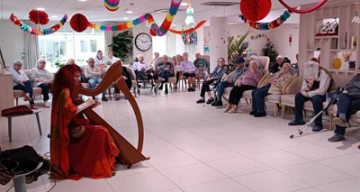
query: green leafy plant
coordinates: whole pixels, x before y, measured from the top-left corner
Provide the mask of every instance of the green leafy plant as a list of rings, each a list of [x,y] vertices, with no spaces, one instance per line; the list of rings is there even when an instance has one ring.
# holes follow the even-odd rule
[[[246,39],[250,32],[249,31],[242,35],[237,36],[239,37],[229,36],[228,39],[228,43],[229,41],[228,48],[228,59],[230,67],[231,68],[233,68],[234,63],[235,59],[239,56],[248,48],[249,44],[245,39]]]
[[[113,51],[114,56],[122,59],[123,61],[129,58],[132,58],[133,42],[133,37],[128,30],[124,32],[120,33],[117,35],[113,37],[113,43],[107,46]]]
[[[263,49],[262,50],[264,56],[268,56],[270,58],[270,62],[276,62],[276,57],[278,56],[278,52],[276,51],[276,47],[274,43],[273,44],[269,38],[268,38],[266,43]]]

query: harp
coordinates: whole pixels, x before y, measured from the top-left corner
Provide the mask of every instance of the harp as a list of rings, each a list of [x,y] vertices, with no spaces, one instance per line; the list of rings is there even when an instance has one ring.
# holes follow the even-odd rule
[[[148,160],[149,158],[142,155],[143,142],[144,138],[144,131],[142,118],[140,110],[135,99],[131,93],[126,85],[124,77],[122,74],[122,65],[120,60],[111,66],[107,71],[100,84],[94,89],[89,90],[80,85],[77,89],[78,89],[79,93],[88,96],[95,96],[101,93],[109,87],[115,84],[124,94],[128,99],[130,103],[135,114],[138,127],[138,144],[137,149],[133,146],[119,133],[108,123],[100,116],[90,108],[88,108],[82,112],[92,123],[103,126],[107,128],[120,152],[118,156],[120,158],[121,162],[130,166],[144,160]]]

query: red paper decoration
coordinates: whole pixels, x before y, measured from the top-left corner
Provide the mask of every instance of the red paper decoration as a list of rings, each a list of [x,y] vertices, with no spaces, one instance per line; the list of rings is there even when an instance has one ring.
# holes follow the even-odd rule
[[[271,9],[272,5],[272,4],[271,0],[241,0],[240,4],[240,8],[242,15],[246,16],[244,17],[251,21],[258,21],[266,17],[269,13]]]
[[[70,23],[70,27],[71,25],[72,29],[78,32],[82,32],[87,29],[87,28],[89,24],[88,20],[87,19],[84,15],[80,14],[76,14],[71,18]]]
[[[31,10],[29,13],[29,19],[35,23],[36,24],[46,25],[49,21],[48,15],[45,11],[37,10]]]

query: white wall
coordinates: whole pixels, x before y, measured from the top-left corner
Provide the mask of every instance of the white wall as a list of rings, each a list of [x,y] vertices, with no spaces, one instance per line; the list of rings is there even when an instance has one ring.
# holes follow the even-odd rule
[[[23,62],[24,48],[24,32],[18,26],[14,25],[11,21],[7,20],[0,20],[0,46],[2,53],[4,57],[5,63],[8,66],[12,66],[13,62],[18,59],[21,59]]]
[[[263,31],[257,30],[251,28],[246,24],[230,24],[227,28],[227,32],[228,36],[236,36],[245,34],[249,29],[250,33],[245,41],[249,41],[249,46],[247,50],[250,52],[256,53],[258,55],[262,55],[262,49],[266,43],[267,37],[276,45],[276,49],[279,54],[286,56],[293,62],[296,62],[295,56],[298,52],[299,44],[299,29],[298,24],[284,24],[277,28],[272,30],[267,31]],[[209,27],[204,27],[204,40],[211,41]],[[292,42],[290,46],[289,42],[289,36],[292,35]],[[211,49],[210,52],[211,55]]]
[[[270,35],[271,39],[271,40],[276,46],[278,53],[289,58],[293,63],[296,62],[296,54],[298,53],[299,49],[299,24],[284,24],[279,27],[271,31]],[[292,42],[290,45],[289,41],[289,37],[292,36]]]

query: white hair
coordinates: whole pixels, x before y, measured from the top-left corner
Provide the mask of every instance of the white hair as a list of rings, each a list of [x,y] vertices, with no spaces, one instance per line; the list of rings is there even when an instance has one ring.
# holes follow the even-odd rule
[[[47,61],[43,58],[39,58],[37,62],[38,63],[42,62],[46,62]]]
[[[22,64],[21,60],[15,60],[13,64],[14,65],[22,65]]]
[[[259,67],[259,63],[258,60],[251,60],[249,64],[249,68],[253,67],[253,65],[257,65],[255,66]]]

